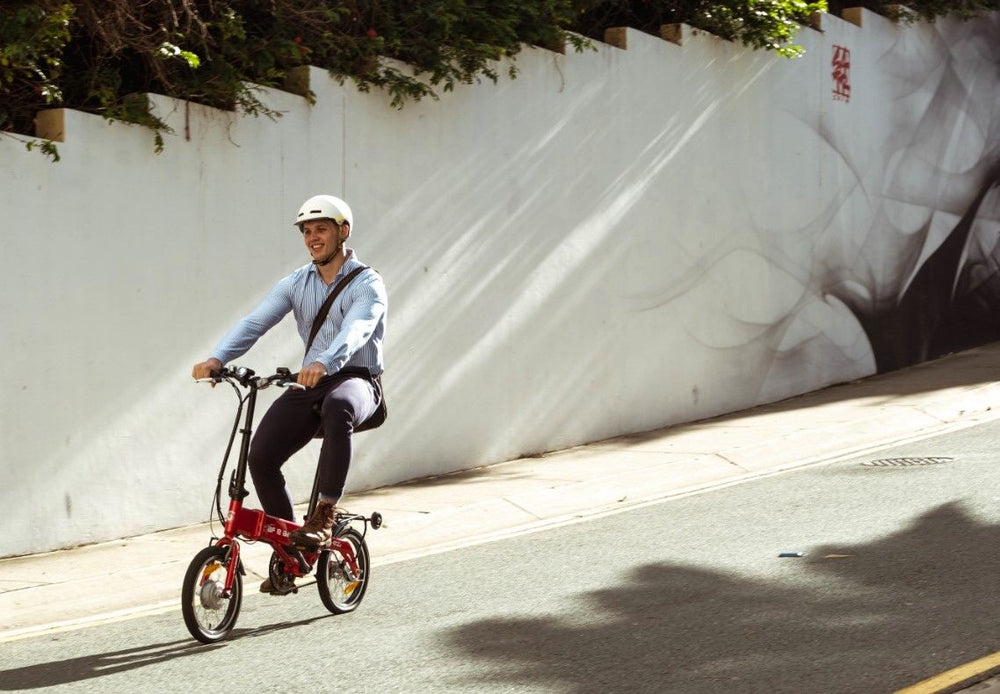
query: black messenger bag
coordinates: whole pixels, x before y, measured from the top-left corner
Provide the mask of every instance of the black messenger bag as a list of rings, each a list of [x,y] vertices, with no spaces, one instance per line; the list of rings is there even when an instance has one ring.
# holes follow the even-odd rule
[[[372,376],[368,374],[354,373],[350,368],[333,375],[359,375],[370,378],[379,397],[379,404],[375,412],[367,419],[355,428],[355,433],[378,428],[387,420],[387,407],[380,376]],[[350,283],[358,274],[367,269],[367,265],[357,268],[347,275],[334,287],[321,306],[314,320],[306,348],[307,353],[327,316],[334,300]],[[322,422],[313,438],[323,438]],[[320,415],[321,402],[317,402],[313,407],[314,411]]]

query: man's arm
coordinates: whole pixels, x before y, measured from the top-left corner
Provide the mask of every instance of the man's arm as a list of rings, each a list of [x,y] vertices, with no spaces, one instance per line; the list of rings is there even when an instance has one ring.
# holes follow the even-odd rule
[[[341,328],[333,338],[328,348],[318,355],[310,366],[318,364],[331,374],[339,371],[356,352],[369,341],[386,312],[388,300],[385,286],[381,277],[373,273],[355,287],[350,288],[352,301],[342,323]]]
[[[217,345],[209,359],[194,366],[191,374],[196,378],[207,378],[211,371],[219,369],[228,362],[246,353],[262,335],[279,322],[292,308],[292,275],[279,282],[253,311],[237,323]]]

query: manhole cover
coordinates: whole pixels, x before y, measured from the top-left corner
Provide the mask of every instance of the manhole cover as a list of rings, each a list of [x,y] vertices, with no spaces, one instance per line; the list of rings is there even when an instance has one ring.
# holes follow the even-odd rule
[[[910,467],[936,465],[954,461],[953,457],[899,457],[897,458],[887,458],[864,462],[860,465],[867,467]]]

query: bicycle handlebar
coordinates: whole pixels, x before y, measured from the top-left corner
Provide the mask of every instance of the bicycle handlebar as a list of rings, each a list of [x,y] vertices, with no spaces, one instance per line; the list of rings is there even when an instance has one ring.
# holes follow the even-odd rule
[[[267,376],[257,376],[253,370],[246,367],[226,367],[212,372],[209,378],[198,381],[218,383],[223,381],[234,382],[246,388],[252,387],[258,390],[262,390],[272,385],[276,385],[280,387],[292,388],[305,390],[306,386],[300,384],[295,381],[294,375],[287,367],[279,367],[274,374]]]

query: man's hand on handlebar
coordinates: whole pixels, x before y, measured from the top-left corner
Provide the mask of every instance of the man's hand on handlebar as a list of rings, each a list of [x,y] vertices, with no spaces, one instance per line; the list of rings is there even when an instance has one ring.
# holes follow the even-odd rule
[[[287,387],[306,389],[314,387],[327,373],[326,369],[320,362],[314,362],[300,371],[294,382],[289,369],[283,367],[278,369],[276,375],[256,378],[257,387],[262,389],[272,384]],[[210,381],[213,388],[219,381],[235,378],[246,388],[249,379],[255,376],[254,371],[248,369],[231,367],[227,369],[218,359],[212,358],[194,365],[192,369],[192,377],[198,381]]]
[[[303,368],[299,373],[297,381],[300,384],[308,388],[313,388],[323,377],[327,375],[327,371],[325,366],[318,362],[314,362]]]
[[[198,380],[211,378],[214,371],[217,372],[223,368],[223,364],[217,359],[211,358],[207,360],[194,365],[192,371],[192,375],[194,379]]]

